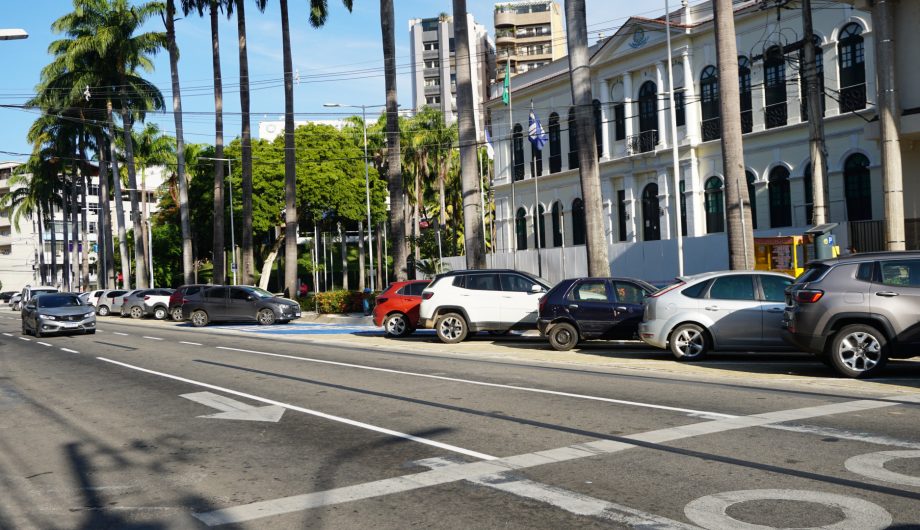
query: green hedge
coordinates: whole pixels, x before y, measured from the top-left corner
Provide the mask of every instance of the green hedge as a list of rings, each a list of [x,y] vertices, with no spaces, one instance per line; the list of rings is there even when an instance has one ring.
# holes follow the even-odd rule
[[[299,302],[303,311],[316,311],[323,313],[341,314],[346,313],[363,312],[363,306],[362,302],[365,296],[369,297],[372,308],[376,296],[379,292],[366,294],[359,291],[352,291],[338,290],[334,291],[310,293],[305,297],[299,298]]]

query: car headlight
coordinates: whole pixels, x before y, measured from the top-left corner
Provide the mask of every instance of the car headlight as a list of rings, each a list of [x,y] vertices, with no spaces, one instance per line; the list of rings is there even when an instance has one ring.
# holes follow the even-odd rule
[[[89,312],[85,314],[84,313],[83,318],[89,318],[93,316],[94,314],[93,312]]]
[[[39,318],[46,320],[57,320],[57,317],[52,315],[39,315]]]

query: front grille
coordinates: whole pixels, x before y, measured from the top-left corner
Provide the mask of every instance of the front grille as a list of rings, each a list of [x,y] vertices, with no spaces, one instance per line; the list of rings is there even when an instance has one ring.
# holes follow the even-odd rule
[[[83,315],[69,315],[71,316],[66,316],[61,318],[61,320],[68,321],[72,321],[76,322],[81,321],[84,319]]]

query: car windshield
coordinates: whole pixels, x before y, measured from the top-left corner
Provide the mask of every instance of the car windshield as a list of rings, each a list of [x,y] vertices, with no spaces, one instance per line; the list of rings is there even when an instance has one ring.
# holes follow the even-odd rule
[[[821,278],[830,267],[825,264],[818,263],[818,264],[809,265],[807,269],[794,280],[793,285],[801,285]]]
[[[260,299],[271,298],[275,296],[275,295],[265,290],[258,288],[254,287],[246,288],[246,291]]]
[[[46,294],[36,298],[37,307],[44,308],[76,307],[83,305],[78,296],[70,295],[62,295]]]

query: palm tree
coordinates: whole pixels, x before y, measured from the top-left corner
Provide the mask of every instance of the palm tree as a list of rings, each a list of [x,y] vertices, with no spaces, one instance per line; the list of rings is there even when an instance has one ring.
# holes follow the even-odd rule
[[[407,276],[407,266],[408,250],[406,236],[406,211],[400,161],[400,147],[396,68],[394,8],[392,0],[380,0],[380,7],[382,42],[384,57],[384,64],[386,99],[387,168],[387,176],[390,201],[390,215],[389,222],[391,239],[393,243],[394,272],[397,280],[405,280]]]
[[[296,205],[296,168],[294,132],[293,81],[293,70],[287,0],[279,0],[282,31],[285,107],[285,134],[284,138],[285,152],[284,164],[285,180],[285,219],[284,286],[287,296],[297,297],[297,247],[296,236],[298,219]],[[309,22],[315,29],[324,26],[328,14],[327,0],[309,0],[310,10]],[[268,0],[256,0],[258,9],[264,12]],[[352,9],[352,0],[341,0],[350,13]]]
[[[185,153],[185,148],[181,96],[178,69],[179,54],[175,34],[175,17],[176,11],[175,0],[167,0],[164,21],[170,58],[170,63],[173,103],[174,118],[176,130],[176,153]],[[179,206],[182,241],[183,263],[183,283],[188,284],[193,283],[194,275],[193,266],[194,260],[189,216],[188,185],[184,157],[177,157],[176,174],[178,194],[176,202]]]
[[[132,133],[136,156],[140,166],[141,174],[141,185],[145,198],[143,205],[143,229],[141,233],[145,254],[149,256],[151,250],[149,246],[152,242],[148,241],[147,235],[149,231],[147,226],[150,221],[147,204],[146,170],[149,165],[172,165],[176,160],[174,144],[174,139],[168,136],[160,134],[160,128],[155,124],[149,123],[138,133]]]
[[[253,285],[255,267],[252,229],[253,217],[253,208],[252,195],[253,191],[252,172],[252,158],[250,108],[249,73],[244,0],[233,0],[227,4],[228,17],[236,9],[238,36],[240,84],[240,99],[242,124],[241,137],[241,180],[242,214],[241,263],[241,283],[245,285]]]

